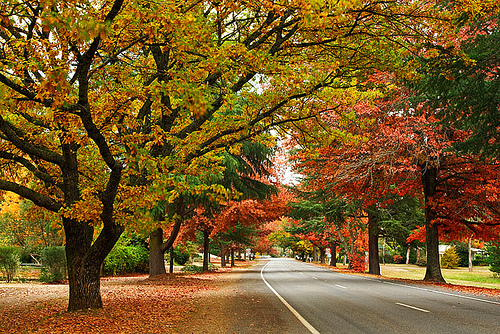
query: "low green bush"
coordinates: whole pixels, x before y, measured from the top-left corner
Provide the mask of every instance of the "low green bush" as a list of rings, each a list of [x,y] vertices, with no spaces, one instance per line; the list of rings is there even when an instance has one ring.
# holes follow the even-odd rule
[[[16,276],[19,269],[20,261],[20,249],[17,247],[8,246],[4,247],[0,247],[0,268],[7,282],[11,282]]]
[[[425,267],[427,266],[427,262],[426,258],[421,256],[419,260],[415,263],[416,265],[421,267]]]
[[[183,265],[187,263],[190,257],[190,253],[185,250],[178,247],[175,247],[174,250],[174,262],[179,265]]]
[[[202,266],[194,265],[187,265],[181,269],[181,271],[191,273],[199,273],[203,272],[203,268]],[[216,269],[214,265],[211,263],[208,264],[208,269],[209,271],[213,271]]]
[[[51,283],[58,282],[64,280],[67,276],[67,267],[65,250],[65,246],[55,246],[42,249],[41,254],[42,269],[41,270],[39,280],[46,283]]]
[[[103,273],[106,275],[119,275],[128,273],[147,272],[148,268],[149,256],[148,250],[144,246],[135,244],[136,245],[129,245],[126,240],[117,243],[113,249],[106,258],[103,265]]]

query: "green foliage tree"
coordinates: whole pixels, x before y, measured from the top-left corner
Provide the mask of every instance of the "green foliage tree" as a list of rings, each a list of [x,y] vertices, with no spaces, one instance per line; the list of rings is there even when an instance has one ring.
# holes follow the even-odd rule
[[[486,247],[487,254],[488,254],[487,258],[487,262],[489,265],[489,269],[498,276],[500,276],[500,244],[497,242],[492,242],[491,244]]]
[[[444,120],[459,128],[473,132],[471,137],[465,143],[461,143],[456,147],[469,152],[481,152],[494,157],[500,157],[500,123],[499,119],[500,95],[500,77],[498,73],[500,46],[500,28],[498,24],[498,10],[478,15],[471,21],[465,21],[459,43],[449,47],[436,46],[435,52],[421,58],[423,79],[417,83],[417,87],[423,94],[422,99],[435,108],[439,108],[444,116]]]
[[[40,281],[50,283],[57,282],[61,281],[67,277],[67,263],[64,246],[53,246],[44,248],[41,253],[42,267],[40,275]]]
[[[7,281],[7,282],[11,282],[16,276],[19,268],[20,258],[20,251],[18,247],[6,246],[0,248],[0,267],[3,274]]]

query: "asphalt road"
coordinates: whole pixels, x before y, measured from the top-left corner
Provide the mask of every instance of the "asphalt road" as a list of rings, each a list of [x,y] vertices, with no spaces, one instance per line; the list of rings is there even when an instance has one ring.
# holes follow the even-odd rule
[[[261,264],[246,274],[241,283],[245,288],[245,295],[239,298],[239,307],[244,309],[245,301],[251,303],[261,300],[263,306],[268,305],[261,311],[273,314],[276,319],[269,319],[274,325],[274,332],[289,333],[402,333],[406,334],[415,333],[500,333],[500,299],[452,292],[442,289],[394,282],[375,278],[337,273],[330,270],[290,259],[272,259]],[[244,327],[249,332],[261,332],[264,328],[256,329],[262,325],[254,321],[253,330],[244,324],[254,314],[233,323],[236,332],[241,333]]]

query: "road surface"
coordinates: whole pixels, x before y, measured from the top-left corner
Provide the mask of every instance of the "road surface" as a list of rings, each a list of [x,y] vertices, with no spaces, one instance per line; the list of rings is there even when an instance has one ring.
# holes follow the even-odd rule
[[[362,276],[337,273],[324,268],[289,259],[271,259],[260,264],[244,274],[240,283],[244,292],[231,303],[234,314],[241,315],[231,322],[230,333],[350,333],[402,333],[406,334],[415,333],[500,333],[500,298],[495,298],[456,293],[447,290]],[[251,303],[260,303],[262,309],[241,314]]]

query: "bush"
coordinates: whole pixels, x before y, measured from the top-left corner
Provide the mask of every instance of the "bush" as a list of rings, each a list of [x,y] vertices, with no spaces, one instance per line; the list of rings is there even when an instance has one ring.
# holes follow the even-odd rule
[[[59,282],[66,278],[66,268],[67,270],[65,248],[64,246],[45,247],[41,252],[42,267],[40,275],[40,281],[47,283]]]
[[[144,246],[138,245],[127,245],[125,240],[116,244],[112,251],[108,255],[105,260],[103,266],[103,273],[106,275],[119,275],[128,273],[143,272],[147,272],[149,257],[148,251]]]
[[[460,259],[458,255],[454,246],[447,248],[443,255],[441,259],[441,264],[442,268],[448,269],[452,269],[457,268],[460,262]]]
[[[455,245],[457,255],[459,256],[459,266],[462,267],[468,267],[469,263],[469,254],[468,243],[461,242],[457,242]]]
[[[356,254],[351,254],[349,257],[349,269],[354,271],[363,273],[366,270],[365,265],[365,256],[362,254],[354,253]]]
[[[500,275],[500,244],[498,243],[494,243],[486,247],[487,253],[488,251],[488,256],[486,261],[489,265],[490,267],[489,269],[497,275]]]
[[[174,262],[179,265],[183,265],[187,263],[190,257],[190,255],[188,251],[179,247],[175,247],[174,250]]]
[[[390,254],[391,253],[386,253],[384,256],[384,260],[383,258],[384,263],[389,264],[395,263],[394,262],[394,255]]]
[[[0,247],[0,267],[7,281],[7,282],[11,282],[15,277],[19,269],[20,255],[20,249],[16,247],[7,246],[5,247]]]
[[[399,264],[401,264],[405,262],[404,258],[401,255],[397,254],[395,255],[394,256],[394,263]]]
[[[203,272],[203,268],[202,266],[192,265],[187,265],[181,269],[181,271],[191,273],[199,273]],[[213,271],[216,270],[215,266],[211,263],[208,264],[208,269],[209,271]]]
[[[427,262],[426,258],[421,256],[419,260],[414,263],[418,266],[425,267],[427,266]]]

